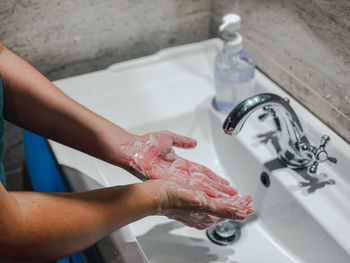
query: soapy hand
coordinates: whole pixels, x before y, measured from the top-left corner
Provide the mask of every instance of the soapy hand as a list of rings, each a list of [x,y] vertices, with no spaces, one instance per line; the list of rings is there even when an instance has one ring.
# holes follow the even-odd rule
[[[204,229],[209,227],[226,219],[243,220],[254,211],[249,205],[252,200],[250,196],[239,197],[238,195],[226,197],[218,198],[211,197],[204,192],[186,184],[170,180],[152,180],[152,182],[147,183],[152,186],[151,194],[158,194],[159,204],[157,214],[166,216],[172,219],[178,220],[188,226],[197,228],[198,229]]]
[[[246,196],[240,197],[235,189],[229,186],[229,182],[218,176],[207,168],[201,165],[182,158],[176,155],[172,146],[183,148],[192,148],[196,146],[196,141],[190,138],[182,136],[166,131],[159,132],[150,133],[140,137],[124,150],[129,157],[129,164],[134,170],[134,174],[144,181],[152,179],[148,183],[153,186],[151,191],[153,195],[157,195],[159,199],[159,205],[157,214],[166,216],[172,219],[178,220],[188,226],[203,229],[227,219],[242,220],[255,211],[249,205],[252,200],[251,196]]]
[[[182,158],[176,155],[172,146],[183,148],[192,148],[196,146],[196,141],[188,137],[182,136],[166,131],[149,133],[137,139],[132,146],[128,146],[125,150],[129,156],[129,164],[134,170],[134,174],[142,180],[157,179],[168,179],[192,186],[203,191],[211,197],[223,197],[234,196],[238,193],[234,188],[230,187],[228,182],[211,171],[207,168],[201,165]]]

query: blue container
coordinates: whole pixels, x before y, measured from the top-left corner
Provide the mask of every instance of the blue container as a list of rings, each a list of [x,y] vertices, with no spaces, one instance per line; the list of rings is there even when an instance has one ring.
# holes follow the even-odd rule
[[[43,192],[67,192],[68,187],[64,184],[61,177],[53,155],[51,155],[50,150],[45,139],[37,134],[24,130],[23,137],[24,149],[27,167],[29,175],[34,191]],[[84,262],[80,254],[76,254],[72,256],[55,261],[58,263],[82,263]]]

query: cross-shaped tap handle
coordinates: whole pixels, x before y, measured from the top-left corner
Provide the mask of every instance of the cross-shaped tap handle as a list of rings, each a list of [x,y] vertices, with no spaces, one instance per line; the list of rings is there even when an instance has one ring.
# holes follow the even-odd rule
[[[301,149],[302,151],[306,151],[312,154],[312,157],[314,161],[310,167],[309,168],[309,172],[313,174],[317,173],[318,164],[327,161],[329,161],[333,163],[337,163],[337,159],[333,157],[328,156],[328,154],[326,150],[326,146],[330,140],[330,137],[327,135],[323,135],[321,138],[320,146],[318,147],[313,146],[305,143],[301,145]]]
[[[327,135],[323,135],[321,138],[320,147],[318,148],[322,148],[324,149],[330,140],[330,137]]]

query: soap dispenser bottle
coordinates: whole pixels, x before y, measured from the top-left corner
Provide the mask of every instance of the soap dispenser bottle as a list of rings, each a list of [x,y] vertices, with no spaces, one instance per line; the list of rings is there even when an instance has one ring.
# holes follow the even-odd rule
[[[224,42],[224,47],[217,55],[215,59],[214,72],[216,95],[214,102],[214,106],[218,111],[225,112],[229,112],[240,102],[256,94],[254,78],[255,70],[255,66],[252,58],[243,48],[243,40],[241,36],[237,31],[240,27],[241,23],[241,19],[239,15],[233,14],[228,14],[223,17],[219,30],[221,36]]]

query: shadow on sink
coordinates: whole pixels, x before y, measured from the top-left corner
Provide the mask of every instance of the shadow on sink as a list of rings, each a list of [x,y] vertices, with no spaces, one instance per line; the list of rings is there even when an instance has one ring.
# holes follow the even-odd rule
[[[298,190],[296,189],[301,189],[304,195],[307,195],[315,192],[319,189],[323,188],[328,185],[334,185],[336,182],[332,179],[324,180],[328,177],[327,174],[323,173],[316,175],[310,175],[307,170],[307,168],[302,168],[304,169],[295,170],[296,173],[299,174],[304,181],[299,181],[297,185],[293,189]],[[259,143],[264,144],[268,144],[270,141],[277,153],[281,149],[277,135],[276,131],[269,131],[269,132],[258,134],[257,137],[259,139]],[[270,161],[264,164],[270,173],[274,170],[280,169],[285,167],[278,158]]]
[[[157,225],[144,234],[137,237],[137,239],[140,243],[148,259],[152,262],[177,262],[188,263],[199,262],[203,263],[216,262],[227,262],[230,254],[231,256],[235,253],[233,249],[216,245],[207,239],[195,238],[191,238],[172,233],[173,231],[185,227],[182,224],[175,221]]]

